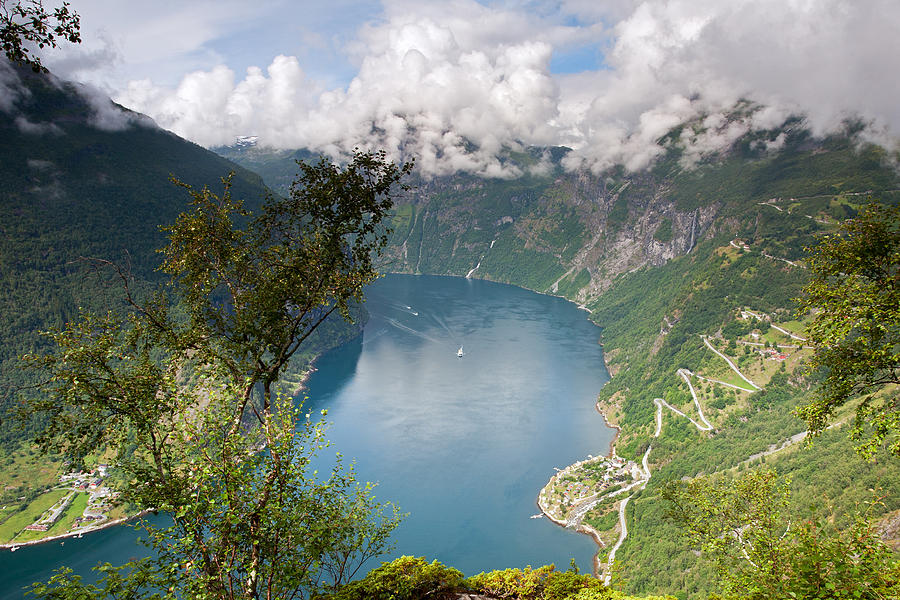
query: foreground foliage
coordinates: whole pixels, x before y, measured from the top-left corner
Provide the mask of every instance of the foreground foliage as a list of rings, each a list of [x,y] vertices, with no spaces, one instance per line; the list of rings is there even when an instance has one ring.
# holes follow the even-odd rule
[[[484,572],[467,579],[456,569],[447,567],[436,561],[429,563],[423,558],[405,556],[390,562],[386,562],[358,581],[350,583],[331,595],[326,596],[327,600],[418,600],[426,598],[443,598],[454,597],[461,593],[485,595],[492,598],[515,600],[627,600],[631,598],[604,586],[600,581],[588,575],[580,574],[575,566],[565,571],[556,570],[552,564],[538,568],[508,569]],[[654,600],[648,597],[643,600]]]
[[[64,573],[35,591],[39,597],[120,597],[123,584],[139,596],[210,598],[305,598],[348,581],[368,558],[382,553],[399,518],[396,508],[376,502],[369,486],[360,486],[339,459],[328,477],[318,477],[311,460],[326,444],[323,425],[279,395],[277,383],[292,356],[312,333],[335,311],[349,319],[352,303],[362,301],[362,288],[376,276],[372,260],[386,243],[381,224],[410,165],[397,167],[381,154],[359,153],[343,168],[323,160],[314,165],[304,165],[288,199],[269,199],[258,216],[251,215],[231,193],[228,179],[222,196],[185,186],[192,197],[191,209],[166,229],[170,239],[162,269],[171,276],[171,284],[146,303],[131,292],[129,273],[102,260],[121,277],[130,310],[125,314],[86,315],[53,335],[58,351],[27,357],[33,367],[47,375],[43,396],[32,402],[30,411],[44,416],[47,424],[39,440],[45,450],[61,453],[76,462],[101,448],[113,454],[126,500],[138,508],[167,511],[173,519],[171,527],[145,525],[156,557],[120,568],[106,567],[107,576],[96,588]]]
[[[65,2],[50,13],[43,7],[41,0],[0,0],[0,42],[7,59],[20,65],[27,65],[36,72],[47,71],[39,57],[34,54],[29,46],[46,47],[57,47],[59,40],[80,44],[80,16],[69,8],[69,3]]]
[[[706,559],[713,561],[725,598],[760,599],[817,598],[853,598],[877,600],[896,597],[900,592],[900,562],[896,561],[871,524],[864,516],[857,515],[851,528],[838,532],[825,523],[814,520],[793,520],[786,514],[789,498],[788,486],[778,482],[776,471],[759,468],[731,481],[700,478],[685,482],[670,482],[661,492],[669,504],[668,516],[680,525],[693,546],[700,549]]]
[[[869,457],[888,439],[893,455],[900,456],[900,398],[895,391],[875,394],[886,385],[900,383],[900,207],[871,204],[855,218],[844,221],[835,234],[824,236],[818,245],[812,248],[809,263],[813,276],[806,288],[801,308],[813,311],[815,317],[808,329],[809,340],[817,347],[811,366],[825,371],[820,397],[799,409],[798,414],[807,421],[811,433],[820,433],[828,426],[837,409],[861,394],[865,396],[857,409],[854,438],[861,443],[856,450]]]

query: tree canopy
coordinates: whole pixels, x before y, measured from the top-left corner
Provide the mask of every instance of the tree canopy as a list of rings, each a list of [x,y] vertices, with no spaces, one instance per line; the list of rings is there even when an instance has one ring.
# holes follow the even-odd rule
[[[80,16],[70,9],[68,1],[49,12],[42,6],[42,0],[0,0],[0,42],[8,59],[20,65],[27,65],[36,72],[47,71],[40,58],[34,54],[32,46],[40,48],[49,47],[57,47],[58,41],[67,41],[73,43],[80,43]]]
[[[814,318],[807,330],[809,339],[816,349],[810,366],[823,370],[820,396],[813,402],[798,409],[798,415],[805,419],[811,432],[818,433],[828,427],[837,409],[858,396],[864,396],[857,409],[853,435],[860,443],[858,451],[869,456],[888,440],[892,454],[900,455],[900,399],[895,388],[886,386],[900,384],[900,207],[871,204],[856,217],[843,222],[836,233],[823,237],[818,245],[810,249],[809,266],[813,277],[805,289],[806,296],[801,300],[801,310],[812,310]]]
[[[900,566],[864,514],[858,515],[849,530],[838,532],[826,522],[792,518],[787,483],[780,481],[775,470],[758,469],[731,480],[702,477],[687,481],[669,481],[660,493],[668,503],[667,516],[679,525],[692,545],[700,550],[704,558],[713,562],[722,587],[722,598],[749,600],[785,600],[797,598],[848,598],[878,600],[895,597],[900,590]]]
[[[191,197],[191,208],[165,229],[169,236],[161,269],[172,277],[169,284],[148,300],[133,293],[128,272],[103,260],[124,285],[126,311],[90,314],[52,334],[58,350],[26,359],[46,376],[43,395],[32,401],[29,411],[45,415],[47,425],[39,439],[45,450],[62,453],[76,461],[101,452],[112,455],[125,498],[139,510],[165,510],[174,518],[171,527],[145,525],[157,557],[119,568],[107,567],[102,586],[86,586],[66,572],[37,589],[39,597],[114,597],[126,583],[146,596],[213,598],[305,598],[348,581],[366,560],[383,552],[400,517],[396,507],[375,501],[371,486],[356,483],[352,468],[344,468],[340,456],[330,474],[320,478],[312,461],[326,443],[323,424],[282,395],[277,384],[290,359],[311,333],[336,312],[349,319],[351,303],[362,301],[364,286],[376,277],[373,260],[387,242],[383,222],[412,164],[396,165],[380,154],[357,152],[343,168],[324,159],[315,164],[302,164],[288,199],[270,198],[256,216],[231,195],[228,177],[221,195],[183,185]]]

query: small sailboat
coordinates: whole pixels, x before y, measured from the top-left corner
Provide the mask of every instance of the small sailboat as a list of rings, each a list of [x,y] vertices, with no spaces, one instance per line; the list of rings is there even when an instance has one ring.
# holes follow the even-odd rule
[[[464,355],[463,348],[461,345],[457,352],[457,356],[458,358],[462,358]]]

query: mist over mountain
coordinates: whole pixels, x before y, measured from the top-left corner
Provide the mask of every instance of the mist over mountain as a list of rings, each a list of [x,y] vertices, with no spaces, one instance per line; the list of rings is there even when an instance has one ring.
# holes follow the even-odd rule
[[[573,170],[568,166],[574,150],[561,147],[502,148],[495,154],[504,176],[488,177],[465,173],[440,176],[420,171],[409,195],[397,208],[388,270],[488,278],[589,301],[611,285],[617,276],[648,265],[659,265],[690,252],[701,241],[719,235],[749,236],[768,253],[789,259],[799,259],[822,225],[807,216],[780,215],[774,210],[760,212],[760,204],[779,198],[827,198],[835,194],[892,199],[900,186],[894,154],[866,141],[864,124],[847,122],[840,133],[818,137],[796,116],[761,131],[747,127],[768,109],[742,101],[720,118],[700,117],[674,125],[653,142],[660,151],[651,167],[635,171],[619,163],[599,173],[587,168]],[[258,143],[215,147],[216,152],[260,174],[272,188],[286,194],[298,161],[315,157],[310,150],[275,150]],[[759,225],[760,218],[769,221],[786,221],[769,233]],[[849,214],[838,210],[831,218],[844,218]]]
[[[744,327],[742,313],[751,309],[784,324],[808,275],[803,265],[806,247],[871,201],[895,204],[900,198],[896,151],[873,143],[872,122],[825,110],[832,122],[740,95],[712,104],[699,97],[677,97],[661,112],[653,100],[632,114],[640,128],[616,130],[607,139],[599,128],[571,147],[521,121],[517,132],[490,137],[495,118],[511,108],[501,101],[482,116],[471,114],[472,122],[433,120],[430,111],[395,114],[390,103],[377,121],[366,108],[346,122],[360,127],[351,138],[420,158],[412,190],[398,201],[391,216],[392,234],[381,270],[484,278],[566,297],[583,305],[603,328],[604,350],[613,379],[599,392],[603,410],[623,429],[616,453],[637,463],[644,457],[657,476],[632,496],[628,538],[619,555],[628,590],[642,592],[711,592],[712,576],[663,517],[657,482],[738,468],[803,431],[790,409],[811,394],[812,384],[796,364],[777,377],[765,371],[764,391],[717,394],[708,382],[702,396],[712,425],[703,431],[667,413],[664,430],[659,397],[688,414],[693,404],[678,374],[681,369],[712,372],[714,357],[702,341]],[[42,347],[37,331],[72,320],[81,308],[100,309],[117,304],[118,289],[96,275],[79,257],[119,258],[131,265],[138,286],[150,287],[164,239],[158,227],[172,221],[188,199],[168,176],[217,191],[220,178],[235,170],[234,192],[252,206],[270,189],[285,194],[297,171],[295,160],[313,160],[322,152],[342,153],[348,148],[331,138],[284,138],[284,142],[314,141],[274,150],[264,132],[239,121],[229,128],[205,122],[220,144],[233,127],[246,137],[213,153],[157,126],[149,117],[124,109],[88,88],[10,68],[0,64],[0,181],[4,182],[0,210],[0,309],[5,316],[0,333],[3,408],[13,403],[13,390],[25,383],[14,356]],[[880,487],[887,495],[875,516],[887,523],[900,512],[900,470],[888,459],[868,466],[855,458],[844,431],[836,426],[811,451],[768,455],[771,463],[796,476],[794,488],[805,515],[817,510],[841,526],[869,487]],[[548,59],[538,43],[522,70],[507,72],[527,49],[511,44],[486,62],[504,86],[483,88],[485,98],[504,97],[528,68]],[[601,534],[603,559],[616,538],[616,511],[585,516]],[[479,57],[454,48],[455,36],[443,38],[461,73]],[[421,22],[397,29],[371,29],[373,43],[406,31],[414,40]],[[336,111],[365,89],[354,89],[328,109]],[[4,442],[15,445],[23,434],[3,428]],[[426,64],[409,48],[407,69]],[[526,81],[539,86],[543,80],[538,68]],[[758,358],[748,352],[734,359],[749,364]],[[647,19],[666,8],[649,3]],[[219,113],[197,109],[205,120]],[[535,114],[548,107],[537,101]]]
[[[161,16],[143,10],[146,21],[129,23],[127,40],[106,30],[80,48],[50,56],[50,65],[83,80],[97,81],[118,103],[151,116],[162,126],[207,147],[230,144],[237,135],[258,136],[261,144],[281,149],[304,148],[338,157],[358,146],[418,157],[421,171],[435,176],[463,172],[494,177],[519,175],[500,161],[504,148],[563,146],[573,148],[565,163],[567,169],[587,168],[597,173],[618,164],[635,172],[649,166],[666,151],[657,141],[679,123],[702,119],[704,135],[683,138],[691,156],[725,148],[743,134],[773,129],[795,114],[817,136],[839,132],[848,118],[865,124],[865,137],[891,147],[900,131],[897,82],[883,74],[896,71],[900,9],[889,0],[860,4],[837,0],[814,2],[759,0],[753,2],[687,1],[515,3],[388,0],[379,4],[352,3],[331,7],[294,7],[268,2],[249,10],[240,3],[225,3],[209,14],[171,2]],[[84,10],[103,23],[127,17],[92,0],[83,0]],[[740,99],[765,108],[736,121],[728,115]],[[122,74],[123,63],[133,67],[136,74]],[[110,59],[98,62],[92,51]]]

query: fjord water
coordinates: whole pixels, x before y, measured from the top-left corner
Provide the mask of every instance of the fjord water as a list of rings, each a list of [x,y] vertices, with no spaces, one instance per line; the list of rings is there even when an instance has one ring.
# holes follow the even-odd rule
[[[380,482],[375,495],[395,502],[409,515],[396,531],[397,553],[423,556],[450,564],[470,575],[489,569],[551,563],[566,568],[573,557],[589,573],[595,546],[590,538],[562,529],[545,518],[535,520],[537,493],[555,471],[589,455],[606,454],[613,434],[593,406],[598,392],[607,379],[597,327],[572,303],[509,286],[477,280],[427,276],[390,276],[379,281],[367,292],[367,307],[371,315],[361,339],[324,356],[307,384],[311,407],[328,407],[329,437],[344,456],[355,459],[359,478]],[[461,345],[465,356],[455,356]]]
[[[564,300],[490,282],[445,277],[392,275],[375,282],[366,293],[370,318],[361,337],[321,357],[308,383],[306,407],[314,411],[327,407],[332,449],[355,461],[358,479],[378,482],[378,498],[395,502],[408,514],[394,535],[397,555],[408,554],[440,560],[470,575],[490,569],[554,563],[564,569],[574,557],[583,571],[590,571],[595,545],[588,537],[560,528],[545,518],[535,519],[537,494],[555,470],[587,456],[606,453],[613,434],[593,407],[596,395],[607,379],[597,328],[578,307]],[[0,598],[19,598],[22,585],[50,577],[50,571],[65,563],[83,573],[99,561],[118,563],[145,552],[131,529],[118,527],[60,544],[55,542],[0,555]],[[456,357],[461,345],[465,356]]]

